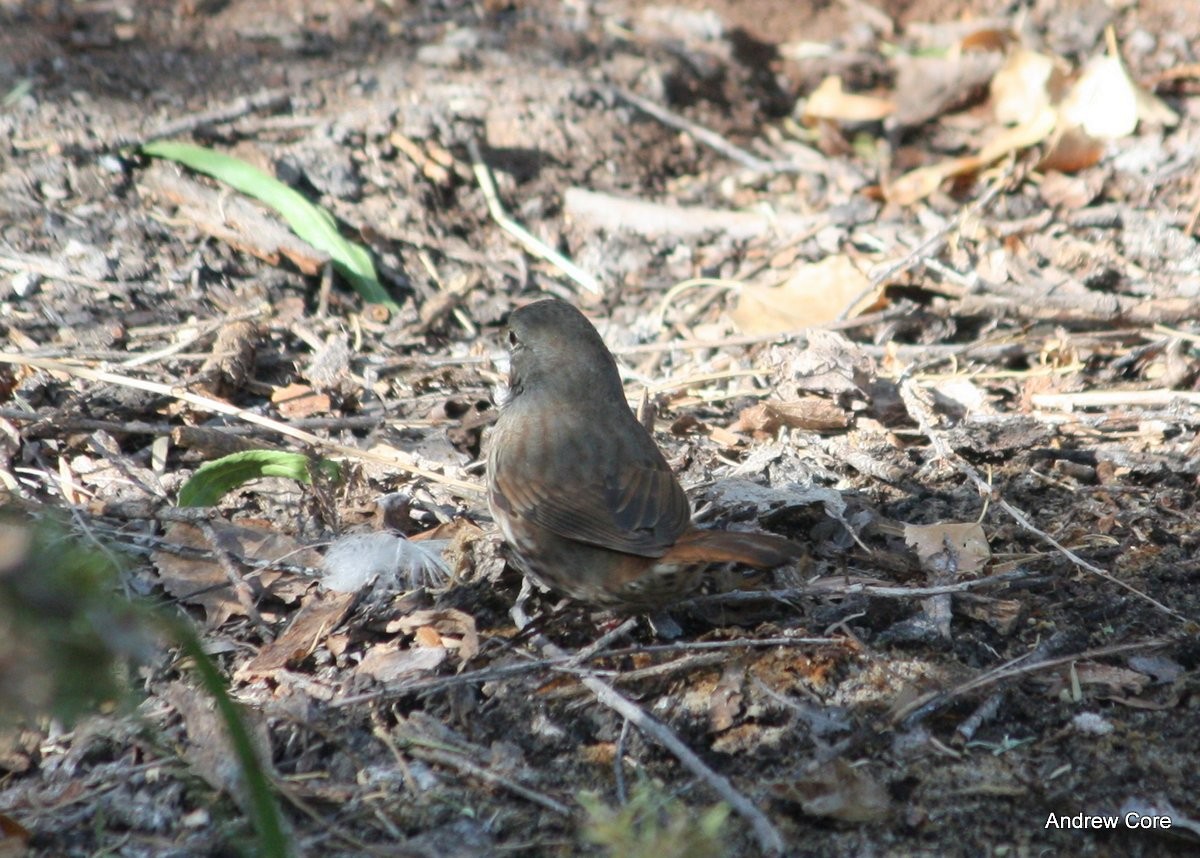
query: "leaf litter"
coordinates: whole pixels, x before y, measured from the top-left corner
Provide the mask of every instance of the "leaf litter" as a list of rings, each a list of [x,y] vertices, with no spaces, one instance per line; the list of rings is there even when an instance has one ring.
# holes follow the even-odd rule
[[[930,22],[852,3],[803,13],[784,3],[718,4],[702,15],[621,5],[525,3],[449,4],[442,18],[406,6],[254,9],[242,2],[28,15],[0,38],[31,71],[0,113],[14,147],[0,167],[0,289],[8,343],[0,376],[0,481],[24,505],[74,508],[79,537],[125,550],[126,587],[189,612],[270,751],[276,784],[294,800],[293,835],[303,851],[567,854],[639,835],[668,842],[688,815],[653,797],[663,790],[701,815],[716,796],[580,684],[590,669],[680,736],[760,811],[784,843],[813,853],[1078,849],[1080,833],[1045,829],[1047,813],[1167,809],[1187,828],[1196,791],[1195,638],[1200,276],[1197,240],[1195,20],[1149,4],[1068,12],[1036,7],[1021,21],[974,16]],[[538,655],[507,614],[518,593],[478,492],[504,313],[544,293],[571,296],[598,322],[706,525],[769,528],[807,543],[809,563],[773,576],[719,575],[674,618],[679,636],[666,641],[641,623],[606,641],[604,617],[535,592],[526,607],[567,656]],[[164,835],[193,852],[230,842],[211,819],[238,813],[208,704],[165,657],[143,680],[158,742],[132,745],[118,715],[38,744],[19,732],[0,734],[4,838],[39,855],[150,848]],[[201,177],[170,177],[120,154],[161,135],[223,151],[248,145],[317,210],[324,251],[295,240],[280,217]],[[308,485],[272,476],[223,484],[211,518],[172,522],[174,498],[201,467],[247,446],[339,461],[340,474]],[[390,312],[365,307],[330,262],[331,248],[367,249]],[[764,836],[741,811],[687,831],[728,854],[757,854]],[[382,543],[335,593],[320,578],[346,541]],[[415,579],[407,545],[428,551],[435,535],[449,577]],[[1123,854],[1162,854],[1163,832],[1133,831]],[[79,44],[49,64],[64,24]],[[42,800],[66,787],[82,796],[72,804]],[[190,65],[189,75],[166,74],[168,56]],[[157,100],[126,99],[130,81]]]

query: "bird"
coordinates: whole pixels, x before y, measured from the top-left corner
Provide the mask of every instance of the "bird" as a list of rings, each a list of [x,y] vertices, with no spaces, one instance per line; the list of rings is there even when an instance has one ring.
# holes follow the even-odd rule
[[[521,307],[509,314],[506,335],[510,358],[507,397],[489,434],[487,456],[488,504],[516,566],[536,583],[593,607],[631,611],[659,609],[699,588],[706,567],[734,562],[761,569],[773,568],[806,556],[800,544],[773,534],[698,529],[692,522],[688,497],[650,433],[628,406],[615,359],[590,321],[569,302],[548,298]]]

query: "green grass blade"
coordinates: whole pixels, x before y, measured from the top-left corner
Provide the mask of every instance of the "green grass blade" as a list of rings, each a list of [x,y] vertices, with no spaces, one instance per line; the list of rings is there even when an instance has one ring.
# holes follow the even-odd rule
[[[224,182],[242,193],[260,200],[283,216],[297,235],[317,248],[329,253],[336,271],[347,280],[364,301],[382,305],[395,312],[400,306],[392,299],[379,281],[369,252],[361,245],[348,240],[340,234],[334,219],[326,210],[309,202],[303,195],[249,163],[221,152],[187,143],[162,140],[144,144],[139,151],[148,156],[170,160]]]
[[[296,453],[266,450],[250,450],[229,455],[202,465],[181,488],[178,503],[179,507],[192,507],[213,506],[227,493],[254,479],[272,476],[286,477],[307,484],[312,482],[309,457]]]
[[[192,660],[203,687],[212,698],[229,734],[230,742],[239,764],[248,800],[247,811],[259,836],[255,851],[263,858],[290,858],[292,852],[289,841],[284,832],[281,816],[270,780],[263,768],[238,706],[230,696],[223,678],[216,666],[204,650],[200,640],[187,624],[162,614],[159,622]]]

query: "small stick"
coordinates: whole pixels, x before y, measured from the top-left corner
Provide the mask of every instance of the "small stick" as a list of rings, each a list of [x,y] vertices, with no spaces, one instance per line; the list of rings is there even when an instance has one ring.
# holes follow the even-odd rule
[[[754,172],[763,173],[797,172],[822,169],[826,161],[819,153],[806,147],[802,150],[812,155],[812,163],[805,165],[789,161],[767,161],[733,144],[715,132],[697,124],[627,90],[615,88],[614,92],[617,97],[668,126],[683,131],[700,143]]]
[[[807,596],[854,595],[859,594],[882,598],[922,598],[963,592],[1022,580],[1031,576],[1027,572],[1013,571],[982,578],[942,585],[921,587],[884,586],[861,583],[848,583],[839,585],[835,580],[801,587],[773,590],[747,590],[694,597],[683,602],[681,607],[737,604],[767,601],[786,601]]]
[[[1027,658],[1028,654],[1020,656],[981,674],[947,691],[916,700],[893,715],[893,723],[905,722],[911,724],[956,699],[1005,680],[1058,667],[1080,661],[1089,660],[1135,651],[1160,648],[1171,644],[1173,640],[1167,636],[1129,643],[1108,646],[1022,664]]]
[[[548,261],[585,290],[595,295],[603,295],[603,288],[595,277],[582,269],[565,256],[544,243],[506,213],[500,201],[494,181],[477,145],[474,140],[469,140],[468,147],[474,174],[486,201],[489,212],[498,225],[516,239],[531,255]]]
[[[1184,615],[1082,558],[1045,532],[1035,527],[1025,514],[996,493],[975,469],[952,449],[932,426],[928,413],[911,378],[901,381],[900,393],[909,415],[917,422],[921,431],[930,441],[937,454],[953,465],[974,484],[982,497],[990,498],[1012,518],[1021,528],[1045,541],[1077,567],[1124,589],[1168,615],[1190,626],[1194,622]]]
[[[1168,389],[1153,389],[1151,390],[1115,390],[1054,394],[1033,394],[1031,401],[1034,406],[1040,408],[1050,408],[1069,411],[1078,408],[1091,408],[1117,406],[1165,406],[1176,401],[1185,402],[1191,405],[1200,405],[1200,392]]]
[[[540,660],[474,670],[451,676],[431,677],[412,681],[400,688],[382,689],[342,696],[329,703],[332,708],[341,708],[404,694],[422,694],[470,684],[497,682],[575,662],[579,657],[564,655],[559,658],[545,658]],[[617,658],[637,654],[686,652],[700,650],[722,650],[781,646],[846,644],[844,639],[832,638],[777,637],[772,638],[693,642],[645,646],[634,646],[597,653],[594,658]]]
[[[92,381],[122,386],[171,397],[207,411],[227,415],[348,458],[386,464],[470,495],[482,494],[484,490],[478,484],[460,480],[420,467],[407,458],[361,450],[335,443],[286,424],[211,398],[195,394],[180,388],[53,360],[34,358],[19,354],[0,352],[0,362],[64,373]]]
[[[710,768],[673,732],[594,674],[584,672],[579,677],[582,684],[589,689],[599,702],[612,709],[640,730],[643,734],[668,750],[690,771],[710,787],[750,824],[762,852],[770,856],[783,855],[784,842],[779,832],[764,813],[760,810],[725,777]],[[547,656],[557,658],[565,656],[564,651],[539,632],[532,637],[533,643]],[[519,630],[526,628],[530,621],[519,603],[510,612]]]
[[[287,90],[262,90],[251,95],[239,97],[233,101],[206,111],[170,120],[141,136],[117,141],[110,147],[114,149],[141,144],[166,137],[179,136],[197,129],[229,122],[255,112],[280,110],[290,105],[291,97]]]
[[[548,796],[531,789],[490,769],[484,768],[461,755],[420,745],[414,739],[406,738],[405,752],[424,761],[441,764],[497,785],[533,803],[562,816],[571,816],[571,810],[567,806]]]

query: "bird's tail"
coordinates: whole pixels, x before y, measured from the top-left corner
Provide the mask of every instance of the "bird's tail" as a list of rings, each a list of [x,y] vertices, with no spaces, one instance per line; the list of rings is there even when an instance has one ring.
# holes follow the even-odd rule
[[[771,534],[728,531],[712,531],[695,529],[687,532],[680,537],[664,558],[683,563],[737,563],[761,569],[767,569],[793,562],[808,555],[800,544],[779,536]]]

